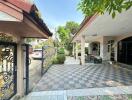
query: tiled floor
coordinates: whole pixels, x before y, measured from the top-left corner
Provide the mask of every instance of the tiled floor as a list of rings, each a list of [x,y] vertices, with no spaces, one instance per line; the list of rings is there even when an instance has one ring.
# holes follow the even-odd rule
[[[43,91],[62,90],[83,89],[92,88],[109,87],[124,86],[128,86],[132,85],[132,71],[126,70],[118,67],[114,67],[108,64],[100,64],[96,65],[94,64],[90,64],[88,65],[83,66],[77,65],[55,65],[51,67],[48,71],[42,78],[33,90],[34,91]]]
[[[117,87],[113,87],[97,88],[82,89],[68,90],[63,90],[53,91],[49,91],[33,92],[29,94],[29,95],[22,99],[20,100],[132,100],[132,86],[119,86]]]

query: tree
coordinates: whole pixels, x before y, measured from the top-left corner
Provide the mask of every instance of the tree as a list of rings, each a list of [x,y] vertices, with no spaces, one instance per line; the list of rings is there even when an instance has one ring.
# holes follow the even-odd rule
[[[124,10],[126,10],[130,9],[132,5],[132,1],[130,0],[81,0],[78,6],[78,9],[82,11],[86,16],[91,16],[95,14],[95,13],[104,14],[106,11],[110,13],[108,14],[111,14],[113,18],[116,16],[116,13],[120,13]]]
[[[59,26],[57,32],[61,41],[61,42],[65,44],[67,40],[68,40],[70,36],[69,33],[70,33],[69,29],[67,29],[63,26]]]
[[[79,24],[75,22],[71,21],[68,22],[64,25],[66,26],[59,26],[57,30],[58,35],[60,40],[61,40],[61,43],[59,44],[63,44],[63,48],[64,46],[66,50],[67,49],[71,54],[72,48],[72,44],[70,43],[71,41],[72,35],[76,33],[79,28]]]
[[[73,21],[69,21],[68,23],[67,21],[65,28],[70,30],[70,33],[74,35],[78,30],[79,28],[79,24]]]
[[[75,34],[79,28],[79,24],[73,21],[70,21],[66,23],[65,26],[59,26],[57,30],[57,32],[62,43],[64,43],[64,45],[68,44],[71,38],[71,34]]]
[[[65,26],[59,26],[57,30],[57,32],[61,41],[61,42],[65,42],[67,40],[71,38],[71,34],[75,34],[79,28],[79,24],[73,21],[70,21],[66,22]]]

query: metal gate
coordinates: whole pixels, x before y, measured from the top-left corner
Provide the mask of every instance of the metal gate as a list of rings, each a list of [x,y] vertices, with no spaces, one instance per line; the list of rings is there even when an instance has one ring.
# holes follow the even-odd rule
[[[5,42],[1,42],[0,40],[0,100],[8,100],[13,96],[16,94],[17,90],[17,67],[16,69],[17,65],[17,47],[16,43]]]

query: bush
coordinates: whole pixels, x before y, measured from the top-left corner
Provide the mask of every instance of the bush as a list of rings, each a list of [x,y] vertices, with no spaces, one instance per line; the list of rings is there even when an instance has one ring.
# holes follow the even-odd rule
[[[64,64],[65,58],[65,54],[56,54],[58,55],[54,58],[53,63],[54,64]]]
[[[65,60],[65,53],[64,48],[59,48],[57,52],[57,56],[54,58],[53,63],[54,64],[63,64]]]
[[[59,64],[63,64],[65,60],[65,54],[59,54],[58,53],[57,58]]]
[[[55,64],[59,64],[57,57],[54,58],[52,63]]]
[[[65,54],[64,48],[59,48],[57,53],[60,54]]]

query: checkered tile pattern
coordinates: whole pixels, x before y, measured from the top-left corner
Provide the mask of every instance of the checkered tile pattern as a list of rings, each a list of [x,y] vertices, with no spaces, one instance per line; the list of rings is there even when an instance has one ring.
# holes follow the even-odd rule
[[[122,86],[126,86],[132,85],[132,71],[128,71],[128,70],[117,67],[111,66],[113,65],[106,64],[102,64],[94,65],[96,64],[92,64],[90,65],[81,66],[79,65],[55,65],[51,67],[48,71],[42,78],[40,81],[36,86],[33,91],[41,91],[58,90],[76,89],[96,88],[99,87],[105,87]]]

